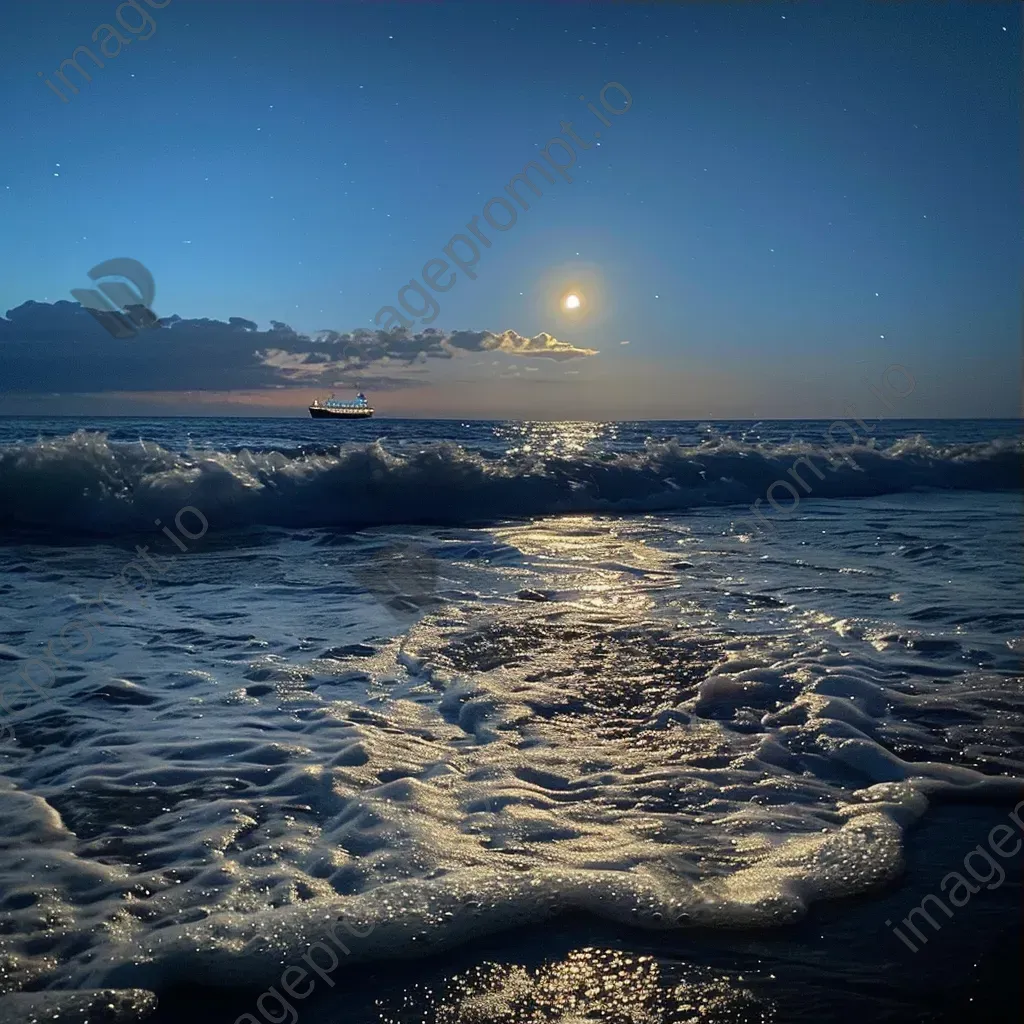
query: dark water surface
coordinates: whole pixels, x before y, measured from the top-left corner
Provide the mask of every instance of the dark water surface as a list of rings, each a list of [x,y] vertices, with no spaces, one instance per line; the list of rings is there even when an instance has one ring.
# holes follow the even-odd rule
[[[685,1021],[954,1020],[1016,1012],[1021,858],[992,859],[991,876],[913,953],[892,931],[943,879],[1010,817],[1024,778],[1019,421],[871,421],[873,445],[826,442],[826,422],[590,424],[200,419],[4,420],[0,422],[0,993],[0,1020],[26,1020],[25,1000],[46,997],[45,1020],[76,991],[107,987],[157,992],[159,1022],[253,1020],[659,1024]],[[362,933],[306,1000],[255,1001],[342,916]],[[120,1018],[145,1020],[147,996],[124,996]]]

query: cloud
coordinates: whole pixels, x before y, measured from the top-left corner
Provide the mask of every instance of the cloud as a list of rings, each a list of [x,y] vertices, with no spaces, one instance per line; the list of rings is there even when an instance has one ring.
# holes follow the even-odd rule
[[[272,321],[267,331],[242,316],[227,319],[164,317],[157,326],[127,339],[114,339],[77,303],[63,300],[52,304],[29,301],[0,317],[0,393],[13,394],[229,390],[351,384],[357,376],[361,386],[382,390],[409,387],[428,370],[431,360],[451,360],[465,353],[502,352],[524,358],[575,359],[596,355],[595,350],[576,347],[542,332],[531,339],[510,331],[500,333],[428,329],[418,333],[361,329],[350,332],[324,330],[308,336],[282,322]]]
[[[564,360],[589,357],[598,354],[597,350],[577,347],[561,341],[543,331],[530,339],[511,330],[507,330],[502,333],[456,331],[448,336],[448,344],[456,348],[469,351],[491,351],[495,350],[524,357],[538,357]]]

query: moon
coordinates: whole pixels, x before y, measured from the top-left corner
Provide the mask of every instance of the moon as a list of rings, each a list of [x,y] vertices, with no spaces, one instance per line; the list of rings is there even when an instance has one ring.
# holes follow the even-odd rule
[[[572,310],[579,309],[581,305],[580,297],[574,293],[569,293],[564,300],[564,307],[568,310]]]

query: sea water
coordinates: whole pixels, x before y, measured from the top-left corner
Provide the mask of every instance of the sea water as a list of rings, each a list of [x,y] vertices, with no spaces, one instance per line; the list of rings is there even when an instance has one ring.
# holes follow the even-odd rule
[[[345,964],[425,957],[581,913],[611,932],[745,929],[764,934],[802,919],[813,904],[898,888],[911,838],[950,800],[962,807],[1019,800],[1022,765],[1020,424],[1015,421],[895,421],[879,426],[873,444],[825,450],[824,423],[498,423],[193,419],[26,420],[0,419],[0,669],[6,694],[0,743],[0,992],[216,986],[241,991],[273,985],[340,914],[359,926]],[[683,1021],[672,1001],[719,998],[714,977],[659,988],[653,962],[595,950],[567,954],[559,966],[490,966],[462,980],[457,1011],[379,1009],[365,1020],[612,1020],[647,985],[653,1009],[622,1021]],[[805,455],[821,473],[802,472],[800,499],[749,509]],[[585,977],[593,1017],[574,1016],[564,979]],[[145,1017],[146,999],[121,1011],[127,1021]],[[516,999],[551,1015],[517,1017]]]

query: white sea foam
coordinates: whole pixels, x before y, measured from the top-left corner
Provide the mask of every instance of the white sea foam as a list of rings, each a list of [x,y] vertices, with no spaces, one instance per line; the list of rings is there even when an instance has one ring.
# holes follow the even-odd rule
[[[88,655],[71,655],[51,690],[55,703],[21,706],[14,742],[4,741],[0,856],[5,986],[161,988],[181,979],[220,985],[269,984],[342,912],[370,933],[351,942],[351,960],[418,955],[572,909],[647,928],[769,926],[798,918],[814,900],[869,891],[900,874],[905,832],[934,799],[1003,799],[1015,791],[1023,767],[1007,754],[1021,719],[1015,656],[1000,638],[1013,626],[983,589],[963,605],[990,622],[966,636],[916,629],[913,616],[935,616],[928,562],[916,553],[966,513],[931,514],[924,534],[910,536],[907,517],[867,505],[811,561],[723,538],[729,516],[709,510],[687,519],[570,516],[489,530],[376,531],[357,537],[308,530],[241,535],[173,559],[146,606],[111,607]],[[3,548],[6,665],[48,640],[123,554],[104,544],[55,550],[43,571],[26,572],[25,548]],[[433,602],[400,622],[380,609],[361,584],[376,551],[413,543],[435,561]],[[887,622],[849,613],[879,590],[904,592],[900,621]],[[987,586],[1000,573],[979,548],[954,555]],[[879,555],[860,538],[888,528],[906,538]]]
[[[410,451],[389,450],[383,443],[352,444],[332,452],[286,454],[282,452],[195,450],[179,454],[150,443],[111,443],[105,434],[81,431],[70,436],[0,448],[0,527],[30,528],[52,534],[110,534],[151,529],[153,521],[188,504],[200,508],[216,529],[254,525],[309,526],[404,523],[459,524],[569,512],[642,512],[749,503],[762,497],[776,480],[787,480],[796,458],[811,457],[817,472],[802,464],[799,471],[814,499],[877,495],[925,489],[1011,490],[1019,488],[1023,442],[1013,437],[969,444],[936,445],[918,436],[901,439],[883,451],[856,445],[827,449],[807,443],[758,444],[719,438],[689,447],[676,442],[650,443],[645,450],[600,458],[590,454],[567,457],[511,452],[496,460],[449,442],[428,444]]]

